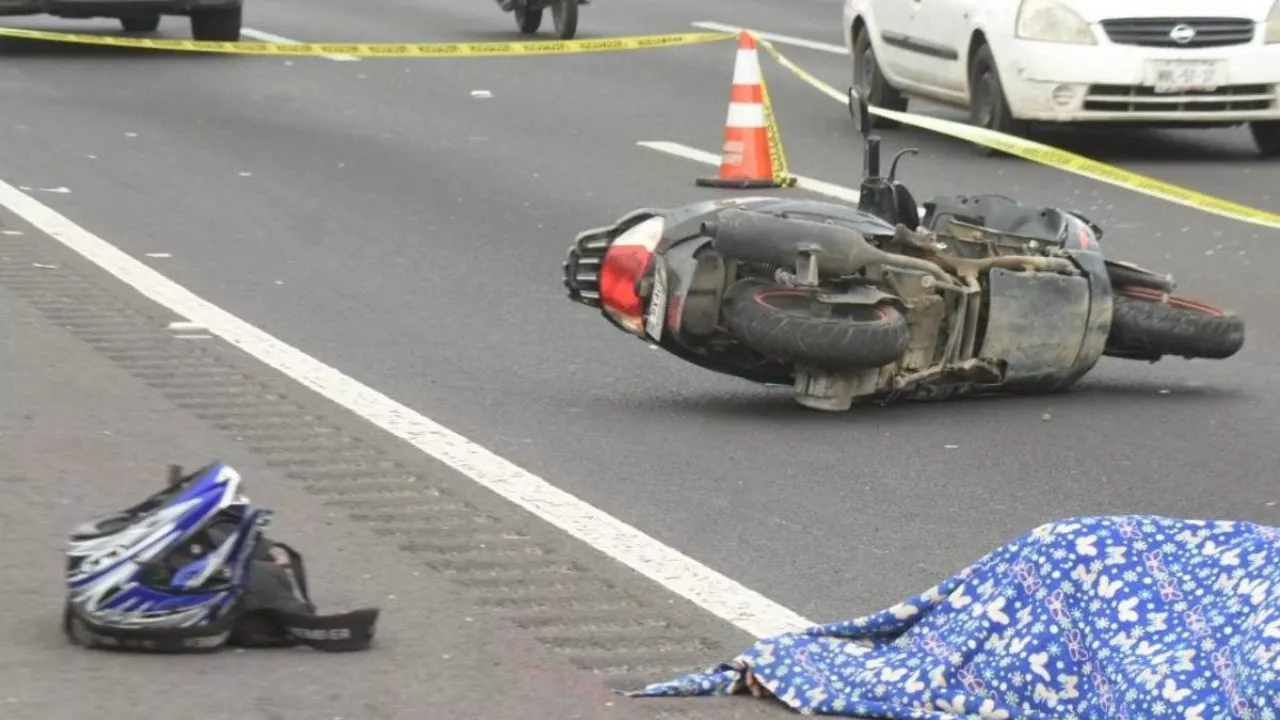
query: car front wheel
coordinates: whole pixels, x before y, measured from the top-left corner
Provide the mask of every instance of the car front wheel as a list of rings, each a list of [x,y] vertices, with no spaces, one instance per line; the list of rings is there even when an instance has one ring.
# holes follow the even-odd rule
[[[235,42],[240,41],[242,21],[242,7],[234,7],[193,11],[190,18],[192,34],[195,40],[202,41],[225,42]]]
[[[1260,155],[1269,158],[1280,157],[1280,121],[1257,121],[1249,124],[1249,128],[1254,141]]]
[[[905,113],[909,101],[897,90],[890,85],[881,72],[866,28],[862,28],[855,36],[853,59],[853,85],[871,106]],[[871,114],[871,125],[875,128],[894,128],[900,126],[898,122]]]
[[[158,29],[162,17],[158,14],[151,14],[149,15],[132,16],[121,18],[120,21],[123,29],[128,32],[153,32]]]
[[[970,88],[969,113],[972,124],[998,132],[1021,137],[1027,134],[1027,123],[1014,118],[1004,94],[995,60],[989,46],[983,44],[975,51],[970,68]],[[977,146],[978,153],[988,155],[996,153],[985,146]]]

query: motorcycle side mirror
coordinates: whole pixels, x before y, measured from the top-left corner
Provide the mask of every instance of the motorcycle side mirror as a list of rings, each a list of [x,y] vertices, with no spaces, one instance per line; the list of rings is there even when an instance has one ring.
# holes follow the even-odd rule
[[[871,180],[879,179],[881,162],[880,151],[880,138],[871,135],[871,124],[869,108],[867,101],[855,87],[850,87],[847,94],[848,98],[848,108],[854,123],[855,127],[864,138],[864,163],[862,180],[864,184]]]
[[[849,87],[848,92],[848,108],[857,131],[866,138],[870,136],[871,126],[869,107],[866,100],[855,87]]]
[[[854,126],[863,137],[863,184],[879,179],[879,138],[872,134],[872,112],[867,104],[867,99],[860,94],[857,87],[849,87],[849,111],[850,117],[854,118]]]
[[[895,182],[897,171],[899,161],[905,156],[914,156],[919,154],[919,148],[907,148],[898,152],[894,157],[891,162],[888,178],[889,182]]]

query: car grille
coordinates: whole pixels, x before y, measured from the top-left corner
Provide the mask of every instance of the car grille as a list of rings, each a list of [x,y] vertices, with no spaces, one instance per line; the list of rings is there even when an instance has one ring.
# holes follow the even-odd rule
[[[1116,44],[1155,47],[1191,48],[1217,47],[1246,44],[1252,41],[1255,25],[1252,20],[1240,18],[1128,18],[1103,20],[1101,24],[1111,41]],[[1181,25],[1188,26],[1195,31],[1194,37],[1185,42],[1179,42],[1170,37],[1173,29]]]
[[[1243,85],[1227,86],[1209,91],[1191,91],[1179,93],[1156,94],[1152,87],[1113,85],[1091,85],[1085,98],[1084,109],[1088,111],[1115,112],[1219,112],[1265,110],[1275,107],[1277,102],[1275,87],[1268,85]]]

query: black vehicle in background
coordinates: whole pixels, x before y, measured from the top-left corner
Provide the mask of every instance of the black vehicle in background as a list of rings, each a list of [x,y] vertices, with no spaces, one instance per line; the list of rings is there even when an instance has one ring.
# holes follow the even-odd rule
[[[2,0],[0,4],[0,16],[48,15],[68,19],[112,18],[119,20],[124,30],[130,32],[151,32],[157,29],[163,16],[189,16],[193,39],[204,41],[240,41],[243,0]]]

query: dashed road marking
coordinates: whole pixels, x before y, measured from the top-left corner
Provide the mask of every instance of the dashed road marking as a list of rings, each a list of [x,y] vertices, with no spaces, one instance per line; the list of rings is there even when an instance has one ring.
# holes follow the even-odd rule
[[[841,45],[811,40],[799,37],[758,31],[752,31],[760,38],[781,44],[844,56],[849,56],[847,49]],[[736,33],[747,28],[711,21],[698,21],[690,23],[691,26],[711,31]]]
[[[639,141],[636,145],[707,165],[717,166],[721,165],[721,157],[717,154],[669,141]],[[860,195],[858,190],[791,173],[796,179],[796,187],[804,189],[857,205]]]

